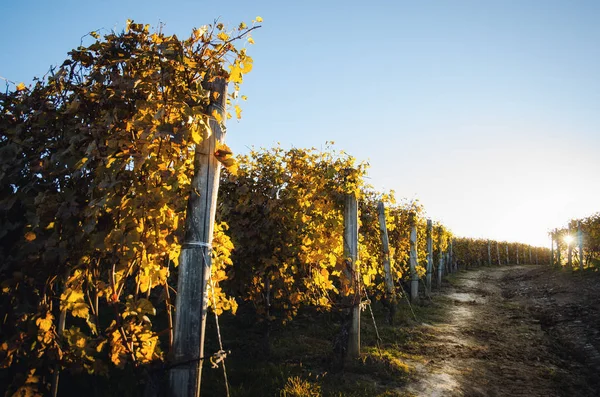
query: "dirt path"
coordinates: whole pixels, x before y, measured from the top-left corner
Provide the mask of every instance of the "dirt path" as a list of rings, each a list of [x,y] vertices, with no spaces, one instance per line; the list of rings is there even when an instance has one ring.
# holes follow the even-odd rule
[[[434,306],[440,305],[449,316],[442,323],[424,324],[419,327],[424,336],[409,352],[423,358],[410,363],[416,368],[415,382],[408,385],[405,391],[410,396],[600,396],[597,384],[592,384],[594,371],[600,370],[600,338],[598,334],[600,330],[600,289],[598,273],[593,273],[590,278],[535,266],[512,266],[460,272],[450,278],[450,285],[433,297]]]

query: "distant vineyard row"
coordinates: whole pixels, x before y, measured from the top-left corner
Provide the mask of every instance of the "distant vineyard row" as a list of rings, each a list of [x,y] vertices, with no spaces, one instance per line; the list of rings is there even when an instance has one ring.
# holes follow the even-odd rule
[[[549,233],[552,238],[552,244],[553,264],[560,267],[567,267],[575,269],[581,269],[600,266],[600,212],[580,219],[573,219],[568,222],[566,226],[555,229]]]

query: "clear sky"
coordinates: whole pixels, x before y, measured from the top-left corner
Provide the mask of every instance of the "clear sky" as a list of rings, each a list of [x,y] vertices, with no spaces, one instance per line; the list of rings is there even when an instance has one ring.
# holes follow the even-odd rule
[[[582,217],[600,210],[600,0],[534,0],[356,1],[352,0],[258,1],[82,1],[8,0],[3,4],[0,31],[0,76],[28,84],[34,76],[42,76],[52,64],[60,64],[69,50],[79,45],[81,36],[95,29],[122,31],[128,18],[154,26],[165,22],[164,32],[184,37],[195,27],[210,23],[216,18],[231,26],[262,16],[263,28],[253,34],[256,44],[248,49],[255,62],[241,89],[250,99],[243,104],[243,120],[228,123],[228,144],[238,153],[247,151],[250,146],[271,147],[278,141],[285,147],[323,147],[326,141],[371,164],[370,181],[378,190],[394,189],[398,197],[418,198],[432,218],[443,222],[459,235],[549,245],[547,230],[564,224],[572,217]]]

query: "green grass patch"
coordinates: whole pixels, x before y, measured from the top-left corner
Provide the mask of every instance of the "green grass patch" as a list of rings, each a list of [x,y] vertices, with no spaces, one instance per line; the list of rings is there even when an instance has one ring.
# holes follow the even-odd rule
[[[340,317],[332,313],[304,312],[286,326],[272,324],[266,337],[266,324],[256,321],[247,313],[240,316],[221,316],[221,327],[225,348],[233,351],[226,361],[231,397],[254,396],[319,396],[380,397],[407,396],[400,391],[412,376],[411,367],[406,363],[419,358],[411,354],[417,351],[419,346],[426,343],[429,337],[422,326],[424,322],[430,323],[444,320],[443,305],[436,302],[424,301],[422,305],[412,306],[417,318],[416,322],[407,304],[398,305],[393,325],[389,325],[386,320],[387,309],[377,302],[372,305],[379,338],[368,309],[361,313],[361,358],[347,361],[343,369],[334,371],[332,366],[333,342],[340,329]],[[202,381],[202,393],[206,395],[222,395],[225,389],[222,368],[214,369],[205,364]],[[209,322],[207,328],[207,353],[217,349],[213,326]]]

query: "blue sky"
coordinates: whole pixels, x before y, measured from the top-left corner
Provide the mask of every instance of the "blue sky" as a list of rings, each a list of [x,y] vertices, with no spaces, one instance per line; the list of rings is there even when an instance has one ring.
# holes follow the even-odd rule
[[[600,211],[600,45],[600,1],[563,0],[477,1],[454,0],[438,1],[224,1],[107,1],[99,2],[23,0],[4,3],[0,37],[0,76],[27,84],[33,76],[42,76],[51,64],[60,64],[69,50],[79,45],[81,36],[95,29],[122,30],[128,18],[155,26],[162,20],[165,31],[183,37],[194,27],[210,23],[216,18],[231,26],[262,16],[264,26],[253,35],[256,44],[248,49],[255,63],[241,90],[250,98],[243,106],[243,120],[229,123],[227,141],[236,152],[245,152],[251,146],[323,147],[326,141],[371,164],[370,181],[378,190],[394,189],[399,197],[419,198],[432,218],[445,222],[456,234],[548,245],[547,229],[565,224],[568,219]]]

